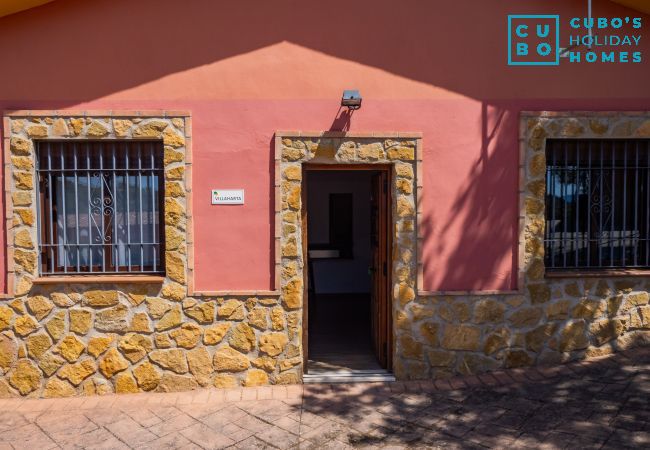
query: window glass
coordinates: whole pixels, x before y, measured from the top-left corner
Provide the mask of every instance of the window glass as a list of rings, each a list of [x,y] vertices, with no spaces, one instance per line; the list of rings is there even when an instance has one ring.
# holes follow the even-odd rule
[[[649,203],[650,181],[649,173],[650,151],[650,140],[636,139],[609,140],[579,139],[565,140],[553,139],[547,141],[545,257],[547,269],[596,268],[650,268],[650,212]]]
[[[158,273],[163,271],[161,252],[163,236],[161,231],[163,171],[162,164],[162,143],[157,141],[119,142],[115,141],[61,142],[42,141],[37,143],[37,164],[39,179],[39,215],[41,235],[40,250],[42,274],[78,273],[99,272],[103,273],[134,272]]]

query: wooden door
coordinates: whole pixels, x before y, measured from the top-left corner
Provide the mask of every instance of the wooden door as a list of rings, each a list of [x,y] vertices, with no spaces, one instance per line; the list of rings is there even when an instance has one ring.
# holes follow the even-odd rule
[[[375,354],[381,366],[385,368],[389,367],[389,352],[388,331],[390,310],[388,300],[388,208],[389,204],[388,191],[388,174],[385,170],[373,174],[371,190],[371,228],[370,232],[371,242],[371,265],[370,269],[371,277],[371,322],[372,338]]]

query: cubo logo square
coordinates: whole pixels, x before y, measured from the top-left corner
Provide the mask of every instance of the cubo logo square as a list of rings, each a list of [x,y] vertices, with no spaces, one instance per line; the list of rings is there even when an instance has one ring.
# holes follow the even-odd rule
[[[508,65],[530,66],[551,65],[559,65],[560,58],[559,43],[559,15],[508,15]]]

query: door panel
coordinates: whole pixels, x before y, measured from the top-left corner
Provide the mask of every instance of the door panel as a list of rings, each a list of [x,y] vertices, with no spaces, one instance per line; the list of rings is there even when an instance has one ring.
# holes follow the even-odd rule
[[[371,206],[371,228],[370,232],[371,244],[371,259],[372,265],[370,269],[371,275],[371,319],[372,339],[375,353],[379,362],[382,367],[388,367],[388,263],[387,259],[388,253],[388,231],[387,227],[388,189],[388,175],[384,170],[372,175]]]

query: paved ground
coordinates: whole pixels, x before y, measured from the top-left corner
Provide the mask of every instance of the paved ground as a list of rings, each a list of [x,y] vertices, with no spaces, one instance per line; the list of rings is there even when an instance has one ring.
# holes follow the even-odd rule
[[[650,448],[650,348],[636,350],[597,361],[537,370],[516,370],[441,382],[340,385],[323,385],[251,388],[224,391],[214,389],[174,394],[144,394],[48,400],[0,400],[0,449],[96,448],[109,449],[134,448],[300,448],[311,449],[362,447],[467,448]]]

